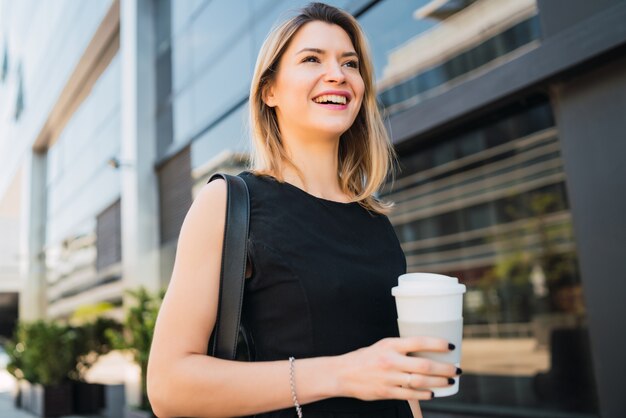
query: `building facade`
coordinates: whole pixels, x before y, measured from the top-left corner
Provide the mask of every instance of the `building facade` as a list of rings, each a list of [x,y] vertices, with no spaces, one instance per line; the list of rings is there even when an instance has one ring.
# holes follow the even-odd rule
[[[626,251],[625,198],[626,170],[620,160],[625,153],[626,65],[626,0],[542,0],[335,0],[328,2],[352,13],[364,28],[373,53],[379,101],[399,157],[397,174],[379,193],[397,204],[390,217],[405,252],[409,272],[428,271],[456,276],[466,285],[461,390],[457,396],[422,403],[426,416],[620,417],[626,410],[618,379],[625,374],[626,334],[615,329],[624,313],[621,261]],[[0,1],[0,324],[9,330],[15,317],[69,319],[79,307],[104,302],[112,304],[111,316],[122,318],[126,289],[143,285],[153,290],[167,285],[172,270],[178,232],[195,194],[214,171],[238,172],[246,167],[249,148],[247,113],[248,91],[256,55],[270,27],[307,1],[253,0],[108,0],[47,2]]]

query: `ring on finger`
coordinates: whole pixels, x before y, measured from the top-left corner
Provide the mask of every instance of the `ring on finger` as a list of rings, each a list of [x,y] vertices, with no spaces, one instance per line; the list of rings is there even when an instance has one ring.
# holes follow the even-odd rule
[[[411,373],[407,373],[407,382],[405,386],[404,384],[404,387],[409,388],[411,387],[412,374]]]

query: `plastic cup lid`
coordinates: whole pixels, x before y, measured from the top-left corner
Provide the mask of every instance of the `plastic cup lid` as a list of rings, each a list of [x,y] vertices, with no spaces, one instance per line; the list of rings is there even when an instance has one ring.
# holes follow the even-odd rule
[[[397,296],[439,295],[447,295],[462,294],[466,292],[466,286],[458,283],[458,278],[432,273],[406,273],[398,277],[398,286],[392,288],[392,295]]]

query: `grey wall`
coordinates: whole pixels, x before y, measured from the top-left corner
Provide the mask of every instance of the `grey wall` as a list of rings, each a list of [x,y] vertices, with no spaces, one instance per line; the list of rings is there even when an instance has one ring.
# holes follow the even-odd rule
[[[588,315],[595,373],[602,418],[622,417],[626,408],[623,379],[626,374],[626,333],[623,328],[623,321],[626,316],[626,213],[626,144],[626,57],[618,61],[605,64],[589,72],[554,86],[553,99],[567,178],[567,183]]]
[[[594,66],[607,55],[625,54],[626,41],[626,0],[538,0],[539,15],[541,23],[542,39],[540,46],[479,76],[473,78],[440,94],[419,103],[415,106],[390,118],[394,145],[401,146],[406,142],[418,140],[445,132],[453,125],[459,125],[480,115],[487,114],[518,98],[525,98],[534,90],[541,89],[570,73]]]
[[[544,38],[550,37],[598,12],[606,9],[625,0],[538,0],[537,2],[540,13],[540,18],[542,25],[542,31]]]

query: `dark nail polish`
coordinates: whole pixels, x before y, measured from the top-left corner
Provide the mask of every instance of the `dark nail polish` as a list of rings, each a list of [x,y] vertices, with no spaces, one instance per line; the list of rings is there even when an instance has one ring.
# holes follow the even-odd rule
[[[449,350],[453,350],[455,349],[455,345],[451,343],[449,343],[448,346]]]
[[[431,398],[432,400],[435,396],[434,392],[431,392]]]
[[[456,373],[457,375],[461,375],[463,373],[462,369],[457,367],[456,369]]]
[[[453,384],[455,383],[455,379],[453,378],[448,378],[448,384],[452,385]]]

